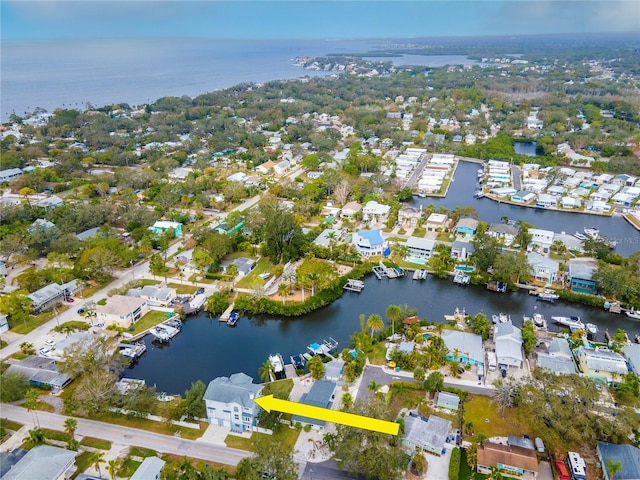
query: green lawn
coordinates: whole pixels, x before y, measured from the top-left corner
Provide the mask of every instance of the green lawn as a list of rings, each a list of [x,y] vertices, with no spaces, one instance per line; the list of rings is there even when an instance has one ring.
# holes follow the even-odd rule
[[[262,395],[267,396],[265,395],[274,394],[275,397],[288,399],[291,391],[293,387],[293,379],[285,379],[277,381],[266,383],[263,389]]]
[[[278,432],[274,432],[273,437],[281,447],[283,449],[287,451],[292,451],[299,435],[300,431],[294,428],[290,428],[283,425]],[[261,437],[267,437],[267,435],[258,433],[253,433],[250,439],[230,434],[225,438],[225,444],[229,447],[249,451],[253,451],[254,442]]]
[[[38,315],[30,315],[26,321],[17,323],[9,322],[11,331],[20,334],[26,334],[55,317],[55,312],[52,310],[48,310]],[[58,314],[59,314],[65,311],[69,308],[69,304],[61,304],[56,307]]]
[[[208,425],[206,422],[201,422],[198,430],[190,428],[181,427],[163,422],[158,422],[150,420],[137,418],[128,418],[124,415],[120,415],[112,412],[100,415],[95,415],[90,419],[94,420],[134,428],[145,430],[166,435],[173,435],[179,430],[182,438],[194,440],[201,436]]]
[[[17,431],[24,425],[4,418],[0,418],[0,426],[6,430]]]
[[[103,450],[110,450],[112,445],[110,441],[97,438],[88,436],[84,436],[79,443],[84,446],[95,448]]]
[[[130,478],[135,472],[138,468],[142,462],[135,461],[128,456],[123,460],[120,470],[119,468],[118,476],[121,476],[125,478]]]
[[[168,318],[166,312],[152,310],[147,313],[139,320],[134,324],[132,331],[128,332],[135,335],[144,331],[160,323]]]
[[[489,398],[480,396],[472,396],[464,405],[464,414],[463,421],[465,424],[469,421],[473,423],[473,429],[475,434],[485,434],[487,437],[512,435],[521,436],[529,433],[517,418],[515,409],[506,409],[504,419],[500,414],[500,408],[494,401]]]
[[[184,284],[173,283],[169,283],[167,286],[170,288],[175,288],[178,295],[189,295],[194,293],[197,291],[198,287],[196,286]]]
[[[459,480],[469,480],[471,477],[475,480],[483,480],[487,478],[487,474],[481,474],[471,469],[467,463],[466,450],[461,448],[461,460],[459,474]]]
[[[158,456],[158,453],[154,450],[136,446],[130,448],[129,453],[131,456],[144,457]]]
[[[100,290],[104,288],[111,283],[112,279],[111,278],[92,286],[88,286],[82,289],[76,296],[80,298],[86,298],[90,297]]]
[[[376,365],[386,365],[386,348],[383,343],[377,343],[373,345],[373,350],[367,354],[370,363]]]
[[[62,431],[55,430],[44,428],[40,429],[42,430],[46,439],[68,442],[70,440],[70,436],[66,433]]]
[[[94,453],[90,452],[83,452],[75,458],[76,471],[70,478],[74,479],[88,469],[91,465],[91,459]]]
[[[246,276],[240,279],[235,285],[239,288],[252,288],[257,285],[262,285],[266,283],[269,279],[265,280],[261,279],[259,275],[264,272],[269,272],[273,268],[269,261],[265,258],[260,258],[257,262],[255,268]]]

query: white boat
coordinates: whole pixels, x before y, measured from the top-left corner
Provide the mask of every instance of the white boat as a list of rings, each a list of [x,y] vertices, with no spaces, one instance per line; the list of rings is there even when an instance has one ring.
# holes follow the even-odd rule
[[[474,193],[474,197],[479,199],[484,197],[485,195],[483,191],[479,190]]]
[[[546,290],[543,292],[538,294],[537,297],[538,299],[546,301],[550,301],[552,302],[560,298],[561,297],[552,290]]]
[[[591,237],[596,238],[599,236],[599,229],[595,228],[596,227],[588,228],[585,227],[583,231],[584,231],[584,234]]]
[[[559,324],[570,328],[570,330],[585,330],[585,326],[582,322],[579,316],[568,316],[570,317],[562,316],[553,316],[550,318]]]
[[[573,234],[574,237],[582,241],[586,240],[587,238],[586,236],[578,232],[574,233],[576,234]]]
[[[500,314],[496,314],[492,315],[492,320],[494,324],[503,323],[507,323],[505,322],[511,321],[510,315],[503,313],[498,313]]]
[[[237,323],[239,319],[239,314],[236,312],[232,312],[229,316],[229,318],[227,322],[227,325],[231,326],[235,326]]]
[[[591,323],[587,323],[586,326],[587,333],[592,335],[596,335],[598,331],[598,329],[597,325]]]
[[[545,318],[544,315],[543,315],[539,313],[535,313],[532,319],[532,321],[537,328],[542,329],[546,329],[547,327],[547,323]]]
[[[426,198],[426,194],[422,192],[419,192],[418,195],[421,198]]]
[[[461,272],[457,272],[454,277],[453,282],[460,285],[468,285],[470,282],[470,277],[468,274]]]
[[[628,317],[634,320],[640,320],[640,311],[632,310],[627,310],[625,313],[627,317]]]
[[[275,379],[280,379],[284,378],[284,362],[282,356],[278,353],[273,355],[269,355],[268,359],[273,367],[273,374],[275,377]]]

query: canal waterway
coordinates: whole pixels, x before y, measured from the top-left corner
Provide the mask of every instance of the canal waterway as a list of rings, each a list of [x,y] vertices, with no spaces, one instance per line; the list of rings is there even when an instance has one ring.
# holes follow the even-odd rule
[[[443,322],[445,314],[452,314],[457,307],[471,314],[482,312],[489,316],[502,312],[509,314],[516,325],[521,325],[523,315],[531,315],[535,309],[547,317],[551,332],[558,329],[550,320],[551,315],[569,316],[580,315],[584,323],[595,323],[603,331],[614,333],[619,328],[625,329],[631,338],[640,333],[640,322],[633,321],[622,315],[611,314],[603,310],[559,301],[554,304],[538,301],[524,291],[502,294],[491,292],[480,286],[459,287],[448,280],[441,280],[431,276],[425,281],[414,281],[409,277],[392,280],[379,280],[370,275],[362,293],[347,293],[327,307],[295,319],[264,317],[242,317],[236,327],[232,328],[205,313],[189,318],[185,323],[182,332],[167,345],[156,344],[151,336],[144,337],[148,352],[125,374],[130,377],[145,379],[148,385],[155,385],[159,392],[182,393],[197,379],[207,383],[214,378],[244,371],[258,381],[258,370],[270,354],[281,353],[288,364],[290,355],[306,352],[306,345],[331,337],[339,342],[338,350],[349,346],[350,336],[360,328],[359,315],[383,314],[390,304],[405,304],[417,308],[420,316],[432,322]],[[491,200],[473,198],[478,164],[461,162],[446,198],[413,198],[413,206],[433,204],[451,209],[457,206],[473,205],[482,220],[499,223],[504,216],[512,220],[524,220],[538,228],[574,233],[586,227],[596,227],[606,236],[618,241],[617,253],[627,257],[640,249],[640,233],[621,217],[607,217],[534,209],[497,203]]]
[[[555,211],[536,208],[524,207],[497,202],[487,198],[477,199],[473,195],[476,190],[478,163],[459,162],[458,166],[446,197],[414,197],[410,203],[415,207],[433,204],[437,207],[442,206],[450,210],[456,207],[471,206],[477,211],[478,218],[489,223],[500,223],[503,217],[516,221],[521,220],[533,225],[537,228],[551,230],[558,233],[564,232],[570,234],[578,232],[582,233],[585,227],[599,229],[602,235],[618,242],[614,252],[626,257],[640,250],[640,232],[619,215],[613,217],[597,215]]]
[[[144,338],[148,350],[133,368],[126,372],[126,376],[145,379],[148,385],[155,385],[158,390],[173,393],[183,393],[192,383],[199,379],[207,383],[214,378],[240,372],[248,373],[258,382],[258,370],[270,354],[281,353],[288,364],[290,355],[305,352],[307,345],[331,337],[339,342],[338,351],[349,346],[350,336],[360,329],[360,315],[384,314],[389,304],[405,304],[417,308],[420,316],[432,322],[444,322],[444,315],[453,313],[456,308],[463,309],[470,314],[482,312],[489,316],[502,312],[510,314],[515,325],[522,325],[522,315],[531,315],[536,307],[549,321],[549,330],[556,331],[558,326],[550,322],[551,315],[580,315],[583,321],[597,324],[601,330],[613,333],[619,328],[625,329],[630,336],[640,333],[640,322],[631,321],[621,315],[611,314],[599,308],[592,308],[559,301],[553,304],[537,300],[523,291],[502,294],[491,292],[480,286],[457,287],[451,280],[442,280],[431,276],[425,281],[412,281],[411,276],[390,280],[378,280],[372,275],[365,279],[365,287],[362,293],[347,293],[327,307],[295,319],[260,317],[242,317],[236,327],[232,328],[205,313],[189,318],[184,324],[182,332],[166,346],[159,345],[150,335]]]

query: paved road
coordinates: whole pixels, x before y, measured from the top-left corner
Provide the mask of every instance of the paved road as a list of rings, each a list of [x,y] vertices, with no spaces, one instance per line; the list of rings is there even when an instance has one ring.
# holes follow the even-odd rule
[[[111,441],[118,444],[129,446],[138,446],[155,450],[159,452],[191,457],[202,460],[235,466],[243,458],[250,456],[249,452],[244,451],[198,441],[187,440],[123,426],[83,419],[78,418],[76,433],[81,436],[90,436]],[[25,408],[13,405],[2,404],[1,413],[2,417],[30,426],[33,422],[31,415]],[[64,422],[68,417],[52,413],[38,411],[37,416],[41,427],[64,431]]]

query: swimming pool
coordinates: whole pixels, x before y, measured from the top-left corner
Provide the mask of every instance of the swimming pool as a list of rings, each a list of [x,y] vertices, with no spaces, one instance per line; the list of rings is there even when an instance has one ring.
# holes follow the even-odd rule
[[[410,257],[406,257],[405,260],[407,262],[413,263],[421,265],[425,265],[427,263],[426,259],[422,258]]]
[[[455,269],[457,271],[466,272],[470,272],[474,271],[474,267],[468,266],[456,266]]]

